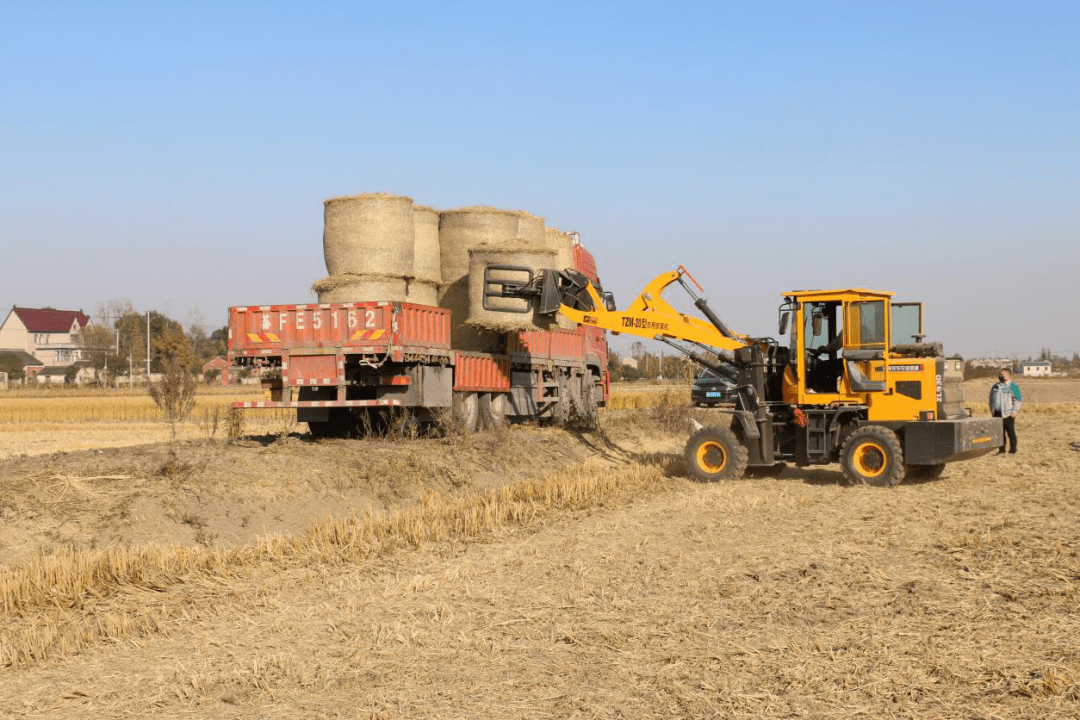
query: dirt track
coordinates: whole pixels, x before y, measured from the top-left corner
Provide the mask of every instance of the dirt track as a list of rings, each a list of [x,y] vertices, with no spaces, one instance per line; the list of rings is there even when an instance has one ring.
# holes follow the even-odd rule
[[[132,591],[131,603],[165,603],[187,615],[162,629],[0,674],[0,715],[41,717],[208,716],[245,717],[478,716],[516,717],[769,716],[1076,717],[1080,712],[1080,653],[1076,650],[1080,536],[1080,413],[1065,408],[1024,417],[1018,457],[989,456],[951,467],[940,481],[905,484],[890,490],[846,487],[835,470],[790,471],[783,477],[704,486],[658,472],[635,498],[600,499],[590,507],[505,529],[483,539],[454,539],[394,552],[365,563],[257,565],[229,584],[209,579],[158,592]],[[500,438],[473,437],[457,448],[432,440],[410,467],[400,443],[312,445],[295,441],[222,450],[176,493],[199,498],[208,529],[236,516],[209,510],[227,497],[266,495],[268,513],[322,493],[328,501],[409,503],[428,482],[453,495],[472,482],[485,486],[553,469],[628,474],[650,460],[665,464],[682,439],[627,419],[610,425],[608,453],[597,440],[529,427]],[[104,456],[62,456],[49,467],[52,473],[117,472],[118,464]],[[341,492],[322,474],[348,468],[368,478]],[[414,478],[384,491],[358,489],[377,477]],[[140,492],[164,492],[174,480],[155,476]],[[5,465],[5,487],[28,467]],[[47,492],[42,475],[19,486]],[[554,448],[558,458],[548,466],[537,459]],[[197,532],[173,517],[174,531]],[[235,487],[212,489],[233,476]],[[149,453],[145,469],[163,459]]]

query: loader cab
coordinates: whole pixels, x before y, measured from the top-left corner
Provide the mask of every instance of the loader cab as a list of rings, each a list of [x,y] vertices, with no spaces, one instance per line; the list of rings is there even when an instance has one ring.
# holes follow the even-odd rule
[[[785,294],[785,302],[780,311],[791,313],[790,359],[791,375],[783,397],[786,401],[804,405],[871,404],[870,394],[885,392],[886,386],[883,376],[890,345],[891,293],[857,289],[830,291],[799,291]],[[906,327],[913,322],[909,312]],[[921,333],[921,316],[917,326]]]

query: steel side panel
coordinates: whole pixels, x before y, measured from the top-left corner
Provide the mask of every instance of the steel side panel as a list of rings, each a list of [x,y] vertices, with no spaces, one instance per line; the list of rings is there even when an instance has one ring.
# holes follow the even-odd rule
[[[496,358],[488,356],[480,356],[458,353],[455,364],[454,375],[454,389],[464,391],[489,392],[508,392],[511,387],[510,377],[511,373],[510,369],[511,363],[509,358]]]
[[[393,329],[393,305],[385,302],[367,302],[348,304],[326,304],[282,305],[231,308],[229,320],[231,351],[266,354],[262,351],[279,351],[293,347],[320,348],[360,345],[385,347],[390,343]]]

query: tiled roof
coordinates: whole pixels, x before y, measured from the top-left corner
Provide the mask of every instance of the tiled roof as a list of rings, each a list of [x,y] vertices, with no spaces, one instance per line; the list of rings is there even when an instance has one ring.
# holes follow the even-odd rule
[[[29,333],[69,332],[74,322],[78,321],[81,328],[85,328],[91,318],[81,311],[61,310],[50,308],[43,308],[39,309],[14,307],[13,311],[25,325]]]
[[[44,363],[28,353],[22,350],[16,349],[0,349],[0,355],[12,354],[17,357],[24,367],[27,366],[43,366]]]

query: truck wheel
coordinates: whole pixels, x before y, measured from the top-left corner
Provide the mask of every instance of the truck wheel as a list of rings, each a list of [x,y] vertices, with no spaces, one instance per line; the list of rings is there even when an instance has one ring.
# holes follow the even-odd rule
[[[746,469],[748,460],[748,452],[746,447],[740,443],[730,429],[718,426],[701,428],[691,436],[684,451],[684,460],[689,473],[693,478],[702,482],[712,482],[742,477]]]
[[[906,477],[913,479],[938,479],[943,473],[947,464],[941,463],[942,464],[909,466],[907,468]]]
[[[870,425],[858,428],[847,437],[842,448],[840,460],[844,474],[851,484],[864,484],[885,487],[898,485],[905,478],[905,467],[903,461],[903,453],[899,440],[894,432],[883,426]]]
[[[552,407],[552,423],[557,427],[564,427],[570,419],[571,400],[568,385],[569,379],[557,371],[556,378],[558,386],[558,396]]]
[[[479,406],[477,393],[459,391],[453,393],[452,404],[452,418],[456,431],[463,433],[472,433],[476,431],[479,423]]]
[[[482,393],[479,399],[479,411],[481,424],[485,430],[497,430],[506,426],[507,396],[503,393]]]
[[[581,417],[581,425],[588,430],[595,430],[599,424],[599,399],[602,395],[602,391],[598,385],[594,383],[591,375],[587,375],[582,383],[582,390],[581,394],[583,407]]]

